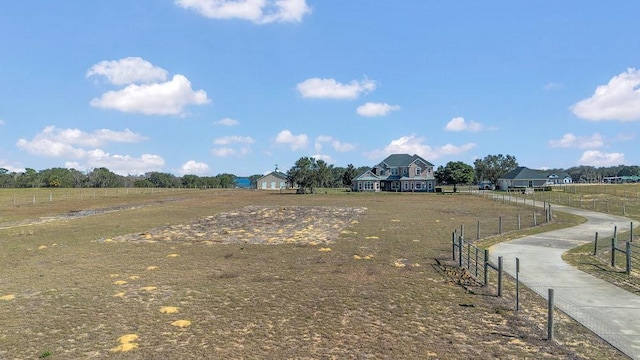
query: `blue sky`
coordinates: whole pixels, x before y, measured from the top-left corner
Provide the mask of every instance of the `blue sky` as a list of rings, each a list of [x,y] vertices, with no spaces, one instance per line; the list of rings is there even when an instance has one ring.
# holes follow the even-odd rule
[[[300,156],[313,156],[338,166],[375,165],[391,153],[419,154],[437,166],[452,161],[472,162],[489,154],[513,154],[521,165],[536,168],[640,164],[640,37],[637,32],[638,1],[514,1],[238,0],[153,0],[67,1],[23,0],[0,2],[0,167],[13,171],[67,167],[85,171],[102,166],[122,175],[156,171],[204,176],[228,173],[244,176],[269,172],[277,165],[286,172]]]

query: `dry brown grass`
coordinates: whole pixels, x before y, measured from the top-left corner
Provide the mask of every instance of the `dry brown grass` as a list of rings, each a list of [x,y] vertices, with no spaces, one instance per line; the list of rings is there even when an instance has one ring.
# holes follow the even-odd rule
[[[0,358],[16,359],[33,358],[50,353],[52,358],[223,358],[338,358],[342,359],[451,358],[621,358],[620,354],[578,326],[575,330],[585,344],[560,344],[547,341],[539,323],[513,313],[507,300],[460,287],[456,271],[436,261],[450,256],[451,231],[464,223],[470,229],[480,216],[494,219],[518,211],[512,206],[465,195],[447,196],[432,194],[360,194],[296,195],[232,190],[228,191],[180,191],[155,194],[115,195],[94,203],[85,198],[23,205],[19,208],[0,206],[0,297],[8,296],[0,302]],[[338,239],[325,242],[296,241],[277,245],[253,244],[243,240],[223,244],[194,241],[104,241],[126,235],[153,234],[153,229],[170,229],[224,212],[239,212],[246,207],[367,207],[366,213],[348,224]],[[85,217],[63,218],[29,226],[19,222],[88,209],[120,209]]]

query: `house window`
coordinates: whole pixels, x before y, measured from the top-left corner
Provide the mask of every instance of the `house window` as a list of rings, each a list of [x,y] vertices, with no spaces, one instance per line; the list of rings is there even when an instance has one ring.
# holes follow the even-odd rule
[[[381,169],[380,171],[380,175],[385,175],[385,170]]]
[[[364,190],[373,190],[373,182],[371,181],[368,181],[364,182]]]
[[[375,184],[376,190],[379,190],[380,189],[380,185],[377,181]]]
[[[406,182],[404,184],[404,189],[407,190],[409,189],[409,184],[410,183]]]
[[[421,168],[417,167],[415,173],[416,176],[420,176],[421,174]]]
[[[422,190],[422,184],[424,183],[420,182],[417,182],[415,185],[415,189],[418,190]]]
[[[403,173],[405,176],[408,172],[408,169],[407,168],[403,168]]]
[[[358,189],[361,190],[362,190],[362,182],[358,182]]]
[[[395,190],[399,188],[399,183],[394,181],[395,182],[392,182],[391,186],[392,190]]]
[[[398,168],[392,168],[391,171],[392,175],[398,175]]]
[[[268,182],[264,181],[262,183],[262,189],[266,189],[267,187],[267,183]]]

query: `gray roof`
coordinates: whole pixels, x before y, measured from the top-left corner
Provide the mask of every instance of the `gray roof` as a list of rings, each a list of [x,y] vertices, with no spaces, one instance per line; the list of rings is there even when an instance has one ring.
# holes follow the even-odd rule
[[[265,177],[271,175],[272,175],[277,178],[279,178],[283,180],[287,180],[287,175],[279,171],[272,171],[271,173],[264,175],[260,178]]]
[[[500,177],[500,179],[517,180],[534,180],[549,179],[549,176],[553,174],[557,175],[558,178],[565,178],[570,177],[567,173],[550,171],[546,170],[536,170],[525,167],[520,166],[504,175]]]
[[[406,167],[410,165],[417,160],[419,160],[424,163],[428,166],[432,166],[434,165],[423,158],[417,155],[401,154],[393,154],[389,156],[379,164],[385,164],[389,167]]]

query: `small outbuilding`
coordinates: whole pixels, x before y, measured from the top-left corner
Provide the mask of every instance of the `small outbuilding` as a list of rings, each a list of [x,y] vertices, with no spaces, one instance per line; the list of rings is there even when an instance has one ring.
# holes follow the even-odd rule
[[[281,190],[291,188],[290,184],[288,182],[287,175],[279,171],[275,170],[257,179],[256,183],[259,190]]]
[[[572,179],[569,174],[562,172],[554,172],[546,170],[537,170],[524,167],[517,167],[517,168],[509,172],[498,179],[497,184],[498,189],[505,191],[514,190],[521,190],[523,191],[527,189],[542,190],[553,185],[568,184],[572,183]]]

